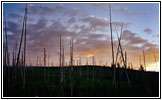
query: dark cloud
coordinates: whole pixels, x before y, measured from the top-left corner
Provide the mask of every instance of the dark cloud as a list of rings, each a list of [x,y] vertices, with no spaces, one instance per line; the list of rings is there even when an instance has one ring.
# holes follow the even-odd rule
[[[158,45],[150,43],[146,43],[141,47],[148,51],[158,50],[156,49],[158,49]]]
[[[151,34],[152,32],[153,31],[149,28],[145,28],[147,29],[144,29],[144,32],[148,34]]]
[[[46,26],[48,22],[48,20],[42,17],[43,18],[40,18],[36,24],[32,24],[32,23],[28,25],[28,29],[31,29],[28,31],[33,30],[38,31],[43,29],[47,27]],[[31,33],[30,31],[29,33]]]
[[[27,28],[27,49],[28,56],[33,56],[42,55],[43,53],[43,48],[46,48],[49,54],[54,57],[58,58],[59,46],[59,39],[60,33],[62,36],[62,42],[64,43],[66,56],[67,58],[69,55],[69,43],[71,38],[75,39],[74,46],[75,55],[76,55],[81,53],[85,55],[91,53],[101,57],[107,56],[105,57],[111,56],[111,47],[109,33],[109,22],[108,20],[104,18],[100,18],[92,16],[82,16],[78,17],[81,19],[76,19],[76,16],[81,13],[80,12],[79,10],[75,8],[71,9],[65,9],[63,6],[59,5],[53,8],[49,7],[45,7],[41,6],[37,7],[33,5],[29,7],[29,12],[30,16],[35,15],[39,16],[41,15],[43,16],[39,17],[38,18],[36,22],[29,22]],[[139,37],[136,33],[132,32],[129,30],[124,30],[123,32],[122,41],[127,42],[125,43],[122,42],[122,46],[124,51],[128,51],[128,54],[131,56],[137,55],[139,51],[140,53],[144,47],[149,50],[150,50],[154,48],[157,48],[157,45],[149,43],[145,38]],[[6,24],[8,24],[8,31],[12,32],[14,34],[9,36],[10,45],[14,45],[10,43],[15,43],[16,39],[19,43],[21,33],[22,23],[18,23],[10,21]],[[69,18],[64,19],[64,21],[55,19],[51,21],[47,19],[44,15],[48,15],[55,14],[55,15],[60,14],[60,13],[64,15]],[[120,26],[123,24],[127,26],[128,26],[132,23],[118,22],[112,22],[114,29],[114,26]],[[114,44],[118,44],[118,40],[114,40]],[[16,15],[12,15],[12,17],[15,16],[16,18]],[[106,35],[105,32],[109,34]],[[22,19],[22,16],[19,18]],[[33,59],[34,61],[34,58],[30,58]]]
[[[89,23],[89,29],[93,31],[100,30],[104,31],[107,26],[108,28],[109,24],[109,23],[107,19],[94,17],[95,16],[89,16],[85,17],[81,19],[80,20],[80,21],[85,23]],[[81,27],[85,29],[87,29],[83,27],[83,26]]]
[[[12,13],[8,15],[10,16],[9,17],[14,19],[18,19],[18,20],[22,18],[22,16],[20,14]]]
[[[83,22],[88,22],[93,28],[93,25],[97,26],[102,27],[108,26],[108,21],[107,20],[103,18],[99,18],[92,16],[88,16],[80,20]]]
[[[76,22],[76,18],[75,17],[71,17],[67,22],[67,23],[71,24]]]
[[[142,44],[147,42],[147,40],[138,36],[137,35],[137,34],[132,32],[128,30],[124,30],[123,33],[123,38],[122,36],[123,40],[124,40],[128,42],[128,43],[132,45],[137,44]]]

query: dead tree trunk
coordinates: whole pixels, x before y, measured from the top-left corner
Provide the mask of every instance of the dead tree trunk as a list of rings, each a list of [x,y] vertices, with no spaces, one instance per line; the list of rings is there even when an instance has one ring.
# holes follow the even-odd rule
[[[93,81],[94,79],[94,73],[95,75],[94,71],[95,61],[95,57],[93,55]]]
[[[36,65],[38,68],[38,55],[37,57]]]
[[[110,22],[110,27],[111,39],[112,52],[112,64],[114,64],[114,52],[113,48],[114,50],[113,46],[113,42],[112,29],[111,16],[111,3],[109,6],[109,10]]]
[[[23,89],[25,86],[25,65],[26,61],[25,63],[26,59],[26,33],[27,19],[27,6],[26,4],[25,14],[24,15],[23,24],[21,37],[19,45],[19,48],[17,56],[17,61],[16,59],[17,63],[16,61],[16,67],[19,66],[20,56],[22,44],[23,38],[24,37],[24,51],[23,54],[24,52],[24,57],[22,58],[23,60],[23,69],[22,67],[23,71]],[[23,36],[25,35],[25,37]]]
[[[60,35],[60,58],[59,62],[60,68],[60,82],[62,82],[62,47],[61,34]]]
[[[70,63],[71,67],[70,74],[70,81],[71,91],[70,92],[72,97],[73,95],[73,81],[72,83],[73,79],[73,38],[70,42]]]
[[[143,49],[143,56],[144,62],[145,72],[146,70],[146,66],[145,57],[145,53]]]
[[[81,54],[79,58],[79,62],[80,70],[79,68],[80,74],[80,79],[82,77],[82,73],[81,64]]]
[[[126,67],[127,69],[126,61],[125,63],[124,56],[121,44],[120,39],[118,36],[117,34],[117,36],[118,40],[121,53],[121,55],[123,62],[125,70],[125,72],[129,86],[131,87],[130,79],[129,78],[128,73]],[[122,27],[121,29],[121,35],[122,33]]]
[[[62,44],[62,61],[61,74],[61,82],[63,82],[64,78],[64,46]]]
[[[60,36],[60,81],[62,84],[63,80],[63,59],[64,61],[63,56],[63,51],[64,53],[62,42],[61,33]]]
[[[17,40],[14,48],[14,53],[15,51],[14,56],[14,81],[16,79],[17,73],[17,68],[16,64],[17,60],[16,62],[17,55],[16,57],[17,53],[16,52],[17,50]]]
[[[127,53],[125,51],[125,59],[126,69],[127,67]]]
[[[27,25],[27,5],[26,3],[25,16],[26,16],[25,21],[25,28],[24,41],[24,56],[23,61],[24,59],[23,64],[23,89],[25,86],[25,74],[26,60],[26,37],[27,29],[26,31]]]
[[[10,84],[11,86],[11,82],[9,81],[11,81],[10,77],[10,73],[9,62],[9,55],[8,46],[8,42],[7,29],[7,23],[6,19],[7,21],[6,17],[5,15],[5,39],[6,37],[5,46],[5,56],[4,60],[5,58],[4,62],[5,60],[4,64],[4,68],[3,66],[4,70],[7,70],[7,74],[8,84],[8,90],[9,92],[11,88]],[[9,94],[10,95],[11,95],[10,91]]]
[[[86,65],[88,65],[88,58],[86,58]]]
[[[7,20],[5,15],[5,39],[6,37],[5,46],[5,53],[6,51],[5,63],[4,62],[5,66],[9,67],[7,66],[9,66],[9,61],[8,48],[8,42],[7,29],[7,23],[6,19]]]
[[[81,67],[81,55],[79,58],[79,64]]]
[[[156,65],[158,71],[158,68],[156,58],[155,52],[153,52],[154,56],[154,58]]]
[[[111,40],[112,54],[112,66],[114,70],[113,74],[114,72],[113,79],[113,80],[115,88],[116,88],[116,80],[115,71],[114,58],[114,53],[113,42],[112,29],[111,16],[111,4],[109,4],[109,9],[110,23],[110,30],[111,36]]]
[[[49,82],[49,53],[48,56],[48,62],[47,73],[47,78]]]
[[[46,77],[46,49],[44,47],[44,80],[47,80],[45,79]]]
[[[88,64],[88,58],[86,58],[86,63],[87,67],[86,65],[87,69],[87,79],[88,81],[89,73],[88,66],[89,62]]]

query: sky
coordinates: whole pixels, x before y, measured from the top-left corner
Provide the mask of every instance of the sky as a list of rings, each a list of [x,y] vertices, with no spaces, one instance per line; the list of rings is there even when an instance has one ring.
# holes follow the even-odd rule
[[[70,57],[69,51],[70,39],[74,38],[74,59],[78,60],[81,55],[82,59],[82,64],[86,64],[86,59],[88,59],[90,64],[92,61],[92,56],[95,56],[96,62],[103,65],[107,63],[109,66],[112,62],[111,45],[110,39],[109,8],[109,3],[28,3],[27,36],[27,64],[35,65],[36,63],[37,56],[39,57],[39,61],[43,63],[43,48],[46,48],[49,59],[50,64],[58,65],[59,57],[59,39],[60,33],[62,36],[63,43],[65,50],[65,62],[68,62]],[[128,64],[132,63],[134,68],[139,68],[140,60],[141,57],[141,62],[143,65],[143,50],[145,51],[146,65],[148,70],[156,69],[159,65],[159,4],[157,3],[111,3],[112,20],[114,51],[116,55],[117,44],[118,46],[117,34],[120,34],[121,25],[124,25],[123,29],[122,34],[121,44],[124,52],[127,52]],[[21,29],[22,31],[23,18],[25,10],[25,3],[3,3],[3,14],[5,14],[7,19],[7,24],[9,47],[10,52],[12,52],[14,45],[20,41]],[[155,63],[154,54],[156,58],[157,63]]]

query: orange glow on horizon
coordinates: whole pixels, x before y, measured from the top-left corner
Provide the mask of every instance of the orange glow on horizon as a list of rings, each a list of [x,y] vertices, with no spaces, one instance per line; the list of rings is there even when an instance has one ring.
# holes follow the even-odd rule
[[[94,56],[93,54],[87,54],[89,55],[86,55],[84,56],[88,58]]]
[[[160,68],[159,62],[155,62],[157,63],[153,63],[148,65],[147,64],[146,71],[155,71],[159,72],[159,68],[160,70],[159,66]]]

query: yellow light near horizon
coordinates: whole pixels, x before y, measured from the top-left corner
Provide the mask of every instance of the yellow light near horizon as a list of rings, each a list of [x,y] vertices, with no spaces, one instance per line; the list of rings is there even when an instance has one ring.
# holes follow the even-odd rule
[[[146,71],[158,71],[159,73],[159,69],[160,65],[159,67],[159,62],[155,62],[157,63],[153,63],[148,65],[147,64]]]
[[[89,55],[84,56],[88,58],[89,57],[95,56],[92,54],[87,54]]]

